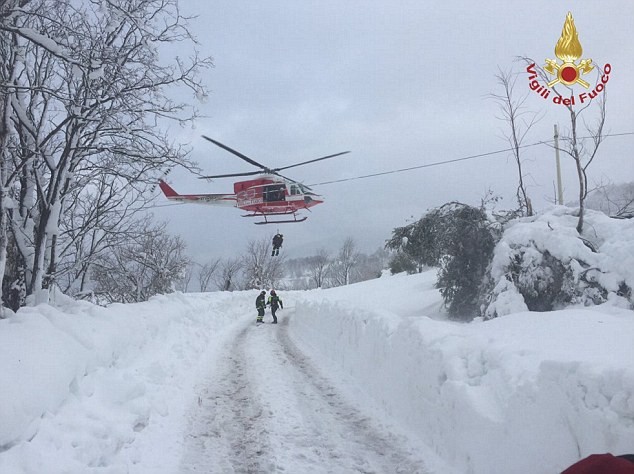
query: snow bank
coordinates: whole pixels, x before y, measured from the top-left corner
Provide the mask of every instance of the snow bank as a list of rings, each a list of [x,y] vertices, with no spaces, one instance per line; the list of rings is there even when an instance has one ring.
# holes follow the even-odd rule
[[[292,334],[315,359],[352,377],[358,385],[387,416],[401,422],[460,472],[484,474],[534,474],[559,472],[586,454],[605,452],[630,453],[634,444],[634,347],[634,312],[608,306],[543,313],[523,312],[486,322],[463,324],[435,320],[441,296],[431,297],[433,272],[421,275],[390,277],[333,291],[311,291],[297,295],[296,313],[291,322]],[[419,301],[422,288],[427,288],[426,308]],[[421,309],[413,316],[416,304]]]
[[[227,293],[212,295],[177,294],[152,298],[146,303],[100,307],[84,302],[73,302],[57,309],[47,305],[21,309],[17,314],[0,322],[0,454],[0,473],[46,473],[132,472],[131,467],[138,463],[144,466],[143,472],[175,472],[179,453],[178,447],[182,442],[186,408],[190,404],[198,369],[213,349],[208,342],[220,343],[222,332],[230,319],[223,307],[233,304],[234,295]]]
[[[522,312],[485,322],[462,324],[443,320],[441,297],[434,288],[434,270],[418,275],[397,275],[339,288],[282,293],[285,306],[279,318],[288,318],[290,335],[340,391],[356,394],[365,413],[412,434],[426,454],[430,448],[459,473],[488,474],[551,474],[592,453],[611,452],[617,455],[632,451],[634,444],[634,311],[609,305],[561,310],[548,313]],[[0,324],[0,472],[15,474],[58,473],[177,474],[187,431],[187,411],[196,400],[196,384],[208,378],[210,368],[220,357],[219,349],[252,320],[256,292],[163,295],[145,303],[100,308],[84,302],[69,302],[55,308],[45,305],[23,309]]]

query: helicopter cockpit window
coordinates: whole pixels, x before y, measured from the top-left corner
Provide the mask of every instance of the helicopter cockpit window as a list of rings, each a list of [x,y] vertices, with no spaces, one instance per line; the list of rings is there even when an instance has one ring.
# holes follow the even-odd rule
[[[294,184],[292,184],[290,190],[290,194],[293,195],[297,195],[301,194],[301,191],[298,185]]]
[[[268,202],[281,201],[285,200],[285,196],[284,191],[285,186],[282,184],[278,185],[270,185],[264,187],[263,198],[264,202]]]

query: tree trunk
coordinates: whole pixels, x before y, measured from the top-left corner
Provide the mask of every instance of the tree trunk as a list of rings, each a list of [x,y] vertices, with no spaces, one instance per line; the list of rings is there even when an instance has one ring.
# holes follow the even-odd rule
[[[50,215],[50,211],[48,208],[44,208],[41,213],[36,233],[34,237],[35,241],[34,255],[32,271],[30,280],[27,284],[27,296],[33,294],[42,289],[44,274],[44,267],[45,253],[48,235],[47,230],[47,226]]]
[[[570,117],[571,121],[571,131],[572,135],[571,142],[571,153],[575,163],[578,176],[579,186],[579,211],[578,222],[576,228],[577,232],[581,234],[583,229],[586,192],[586,184],[584,172],[577,140],[577,115],[572,106],[569,106]]]
[[[8,200],[7,189],[4,184],[6,180],[6,158],[7,152],[6,148],[7,144],[8,134],[7,126],[8,122],[8,95],[5,95],[0,106],[0,284],[1,284],[5,273],[7,256],[8,236]],[[0,299],[0,307],[3,305]]]

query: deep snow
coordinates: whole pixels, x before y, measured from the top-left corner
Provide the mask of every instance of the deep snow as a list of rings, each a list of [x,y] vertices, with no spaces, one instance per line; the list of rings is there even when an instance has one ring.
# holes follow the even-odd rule
[[[416,275],[397,275],[330,290],[282,292],[285,308],[279,314],[281,325],[254,326],[256,291],[158,296],[146,303],[101,308],[82,302],[58,301],[57,308],[44,305],[24,309],[0,324],[0,473],[140,473],[229,472],[242,462],[267,472],[388,472],[392,453],[394,470],[444,473],[555,473],[588,454],[600,452],[629,453],[634,445],[634,311],[611,306],[569,309],[547,313],[515,313],[491,321],[460,324],[443,320],[440,295],[433,287],[435,271]],[[384,445],[385,457],[371,455]],[[236,450],[245,456],[234,460]]]

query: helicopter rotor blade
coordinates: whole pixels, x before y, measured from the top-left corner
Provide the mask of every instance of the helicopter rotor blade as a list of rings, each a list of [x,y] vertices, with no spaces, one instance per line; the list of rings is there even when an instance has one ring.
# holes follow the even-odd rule
[[[350,153],[350,151],[344,151],[346,152],[342,152],[338,153],[307,161],[290,165],[283,167],[273,169],[272,172],[276,172],[287,169],[307,164],[327,159],[336,157],[345,154]]]
[[[223,178],[232,177],[251,176],[255,175],[260,174],[263,172],[261,171],[253,171],[251,172],[234,173],[218,175],[201,176],[197,178],[200,179],[208,179]]]
[[[266,171],[269,169],[254,160],[239,152],[219,142],[204,135],[201,136],[207,140],[221,148],[231,153],[249,163]]]

